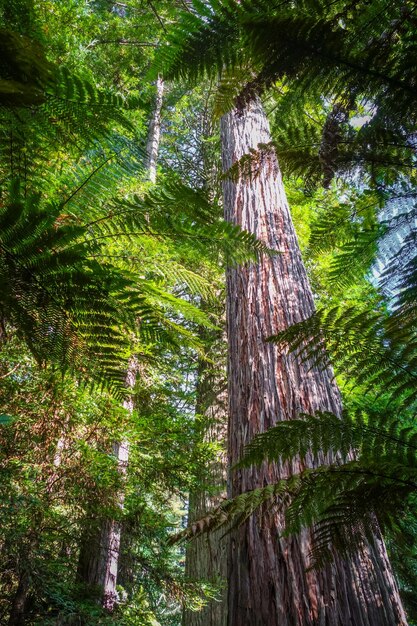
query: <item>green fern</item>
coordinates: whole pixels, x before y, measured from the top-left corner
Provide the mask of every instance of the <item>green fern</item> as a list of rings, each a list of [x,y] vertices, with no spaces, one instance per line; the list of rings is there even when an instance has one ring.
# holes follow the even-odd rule
[[[297,456],[301,459],[324,453],[328,459],[328,464],[304,471],[274,484],[245,493],[223,503],[215,510],[176,536],[174,540],[189,539],[222,526],[241,524],[265,504],[271,513],[281,511],[285,516],[285,535],[297,533],[304,527],[313,527],[313,549],[311,555],[311,566],[322,567],[336,552],[346,554],[353,552],[366,538],[371,542],[374,533],[380,534],[377,521],[386,529],[395,529],[399,513],[411,505],[417,489],[417,432],[412,422],[404,423],[389,411],[370,417],[362,407],[351,416],[345,414],[341,417],[328,413],[320,413],[315,416],[304,415],[301,419],[281,422],[267,432],[257,436],[246,449],[244,457],[234,469],[240,469],[265,462],[290,460]]]
[[[414,164],[414,154],[410,139],[415,131],[413,112],[416,104],[414,61],[416,51],[412,10],[408,7],[386,6],[383,0],[369,4],[361,10],[341,2],[281,2],[278,7],[264,0],[253,2],[238,2],[232,0],[193,3],[193,10],[185,12],[169,36],[169,41],[160,51],[155,62],[155,70],[174,78],[180,77],[196,81],[207,75],[220,78],[216,108],[219,114],[233,107],[242,108],[247,101],[280,82],[284,87],[284,96],[278,99],[276,144],[285,173],[304,176],[309,186],[316,185],[321,176],[326,187],[337,173],[351,172],[359,167],[364,168],[376,181],[383,177],[398,180],[400,173],[410,171]],[[323,113],[316,125],[302,108],[306,102],[321,108]],[[354,128],[355,113],[359,118],[364,105],[369,108],[370,120],[358,129]]]
[[[113,200],[109,215],[111,220],[103,220],[97,225],[100,227],[114,229],[118,236],[143,233],[144,235],[169,239],[174,239],[182,244],[200,252],[205,257],[218,261],[223,257],[224,263],[232,265],[256,259],[263,254],[272,254],[268,247],[250,233],[219,218],[221,211],[219,207],[209,201],[203,190],[194,189],[180,182],[172,180],[151,189],[144,196],[134,195],[131,199]],[[106,236],[112,236],[111,231]]]
[[[115,134],[110,128],[111,122],[132,133],[134,129],[126,114],[127,109],[136,109],[139,103],[137,99],[126,100],[117,95],[98,88],[90,82],[69,72],[65,67],[59,68],[48,62],[40,44],[11,31],[2,29],[0,73],[0,129],[2,140],[0,155],[0,170],[3,184],[18,178],[28,186],[26,193],[38,193],[42,185],[45,172],[48,168],[47,163],[52,157],[53,150],[58,151],[69,145],[77,151],[94,141]],[[57,168],[60,161],[57,157]]]
[[[24,201],[15,189],[11,194],[15,201],[5,204],[0,212],[2,310],[3,318],[13,325],[24,338],[39,362],[54,362],[64,370],[69,368],[85,377],[107,383],[120,393],[123,389],[129,344],[128,336],[135,329],[138,318],[140,336],[147,341],[157,342],[171,348],[183,343],[201,350],[201,344],[189,330],[170,319],[166,311],[175,311],[184,319],[200,324],[212,326],[207,317],[191,304],[177,298],[150,280],[143,281],[107,262],[98,262],[95,257],[102,247],[97,240],[85,237],[89,230],[70,215],[62,214],[60,206],[50,204],[43,209],[39,204],[39,197],[32,197]]]
[[[23,201],[15,191],[14,200],[1,209],[1,263],[2,309],[4,318],[14,325],[25,339],[38,361],[58,363],[64,370],[70,367],[84,368],[86,359],[92,359],[89,371],[100,370],[99,378],[107,377],[111,385],[122,386],[124,378],[124,353],[128,347],[120,324],[128,325],[128,317],[120,315],[115,294],[126,285],[126,279],[110,266],[104,267],[87,260],[88,249],[81,240],[83,229],[60,218],[59,208],[51,205],[43,210],[39,208],[39,197],[33,197]]]

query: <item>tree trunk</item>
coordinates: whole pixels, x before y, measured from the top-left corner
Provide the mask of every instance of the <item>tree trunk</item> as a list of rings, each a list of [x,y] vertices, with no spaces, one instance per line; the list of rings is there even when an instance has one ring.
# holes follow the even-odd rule
[[[30,577],[29,572],[26,568],[20,575],[19,582],[12,604],[9,617],[8,626],[23,626],[25,623],[25,612],[29,590],[30,584]]]
[[[314,413],[318,410],[340,413],[341,405],[340,395],[329,371],[323,371],[301,362],[291,354],[283,354],[276,345],[264,341],[267,337],[310,316],[314,310],[314,303],[285,196],[276,155],[270,152],[262,157],[257,175],[250,180],[226,181],[224,185],[225,218],[251,232],[279,254],[250,265],[229,270],[227,280],[227,314],[229,350],[229,461],[232,466],[241,456],[244,447],[255,435],[268,429],[281,420],[296,418],[300,412]],[[285,540],[279,536],[283,526],[283,515],[262,510],[232,535],[229,570],[229,626],[393,626],[407,623],[382,539],[376,536],[374,547],[366,546],[349,560],[338,559],[321,572],[307,571],[311,540],[309,530]],[[235,110],[223,117],[221,126],[224,171],[252,149],[271,141],[268,123],[260,102],[256,100],[241,111]],[[297,460],[291,466],[274,463],[232,473],[229,496],[272,483],[302,469]]]
[[[163,100],[164,86],[164,82],[161,76],[158,76],[156,84],[156,96],[154,108],[150,122],[148,135],[147,148],[147,159],[146,168],[149,181],[155,184],[156,180],[156,171],[158,156],[160,139],[161,121],[161,113]]]
[[[211,339],[214,344],[208,355],[216,365],[203,361],[200,364],[198,375],[196,413],[197,418],[202,420],[202,440],[208,443],[218,444],[219,449],[215,459],[202,467],[199,478],[199,488],[190,493],[189,506],[189,522],[199,519],[216,506],[226,497],[227,457],[225,446],[227,438],[227,394],[225,340],[225,333],[221,332]],[[211,600],[198,612],[185,609],[183,617],[183,626],[227,626],[227,560],[229,549],[229,537],[224,535],[224,529],[222,528],[209,534],[199,537],[188,544],[186,552],[186,563],[185,570],[186,580],[204,580],[220,587],[219,595],[215,600]]]
[[[121,542],[122,528],[121,523],[116,520],[107,519],[102,521],[101,526],[95,536],[88,534],[83,538],[80,553],[78,572],[78,578],[84,582],[90,587],[95,587],[101,590],[101,604],[108,612],[113,612],[117,598],[116,588],[121,550]],[[147,161],[146,165],[149,182],[156,183],[156,167],[160,141],[161,111],[163,98],[164,84],[162,77],[158,77],[155,105],[149,127],[147,146]],[[129,442],[125,441],[113,443],[113,452],[117,459],[119,469],[122,473],[126,473],[129,457]],[[126,379],[126,385],[127,389],[134,389],[138,367],[136,359],[132,358],[129,364]],[[130,396],[123,404],[124,408],[131,412],[134,408],[133,398]],[[120,492],[118,505],[122,508],[124,503],[124,493]],[[125,576],[127,582],[131,582],[132,575],[126,571]],[[127,540],[127,548],[130,540]]]
[[[114,610],[118,597],[116,589],[121,536],[121,522],[114,519],[104,519],[94,531],[87,532],[82,539],[77,573],[78,579],[91,588],[96,588],[100,594],[100,604],[110,613]],[[117,460],[118,470],[122,475],[126,475],[129,456],[129,442],[126,440],[121,442],[114,442],[112,451]],[[137,363],[136,358],[131,358],[126,377],[126,385],[128,389],[133,389],[136,381]],[[132,413],[134,407],[132,395],[123,402],[123,408]],[[117,495],[117,505],[123,510],[124,502],[124,493],[123,488]]]

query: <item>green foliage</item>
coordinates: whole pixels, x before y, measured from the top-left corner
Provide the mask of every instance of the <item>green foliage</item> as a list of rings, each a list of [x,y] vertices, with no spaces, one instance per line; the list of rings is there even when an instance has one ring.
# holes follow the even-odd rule
[[[325,413],[283,423],[252,441],[240,466],[315,455],[316,467],[226,502],[181,534],[188,537],[223,524],[239,523],[259,509],[265,514],[283,509],[287,534],[314,524],[316,542],[311,562],[319,567],[337,551],[347,554],[382,525],[411,610],[416,582],[415,549],[416,434],[413,416],[416,402],[416,309],[417,271],[415,249],[415,22],[412,3],[283,2],[219,0],[113,4],[106,1],[1,2],[0,87],[1,176],[0,237],[1,323],[0,375],[2,394],[0,438],[2,558],[0,621],[6,620],[19,583],[30,574],[26,616],[28,624],[178,624],[181,605],[198,608],[215,590],[184,580],[181,548],[168,546],[167,538],[184,514],[185,494],[206,480],[203,470],[214,451],[202,441],[199,420],[193,420],[197,355],[220,326],[212,308],[224,266],[255,260],[269,251],[251,236],[220,219],[218,145],[210,115],[244,107],[250,98],[268,95],[274,140],[244,156],[226,176],[256,178],[271,150],[277,149],[285,176],[291,179],[293,199],[305,194],[297,211],[306,259],[321,301],[317,314],[271,339],[296,357],[322,367],[332,363],[344,387],[348,409],[341,418]],[[98,529],[104,518],[123,523],[124,557],[116,614],[106,616],[97,602],[97,592],[77,583],[78,553],[89,528]],[[145,133],[155,91],[149,80],[160,72],[176,81],[167,91],[158,186],[144,182]],[[132,393],[135,409],[130,415],[113,397],[123,394],[128,355],[137,355],[140,376]],[[113,441],[129,441],[132,453],[123,479],[110,452]],[[366,283],[378,263],[380,292]],[[207,81],[191,94],[183,84]],[[205,359],[216,369],[218,359],[209,352]],[[99,383],[87,391],[81,380]],[[320,455],[327,454],[328,465],[319,465]],[[125,498],[124,510],[119,507],[121,489]],[[210,81],[220,82],[215,95]]]
[[[129,315],[121,316],[116,295],[131,285],[128,280],[118,273],[109,264],[101,265],[88,258],[91,248],[83,242],[84,229],[74,222],[71,216],[62,215],[60,208],[52,205],[40,209],[38,196],[24,200],[16,189],[11,195],[10,203],[3,205],[0,218],[1,226],[1,267],[0,271],[2,292],[1,306],[3,319],[16,326],[39,362],[49,361],[57,364],[64,370],[69,367],[82,368],[89,359],[91,370],[101,370],[100,378],[122,386],[124,378],[123,351],[129,346],[119,324],[129,327]]]
[[[254,2],[216,1],[205,3],[193,2],[194,9],[186,12],[156,57],[155,68],[170,77],[197,80],[207,76],[221,76],[216,110],[223,112],[233,107],[241,108],[251,99],[271,88],[279,87],[275,116],[277,121],[274,137],[285,173],[303,176],[311,187],[321,180],[327,187],[336,173],[352,174],[359,168],[365,169],[375,182],[398,180],[401,173],[409,173],[414,166],[413,134],[415,130],[415,90],[413,70],[415,47],[413,12],[411,6],[399,7],[382,2],[374,2],[361,9],[342,2],[284,2],[276,6],[264,0]]]
[[[0,466],[2,473],[0,519],[2,528],[0,616],[5,619],[20,575],[27,570],[30,576],[30,603],[27,614],[27,623],[38,624],[77,620],[90,624],[110,623],[142,624],[141,619],[149,618],[161,609],[161,596],[168,615],[158,619],[162,625],[175,623],[179,603],[198,603],[202,589],[184,582],[178,549],[166,549],[165,540],[179,513],[173,507],[182,508],[180,497],[189,484],[200,461],[200,452],[182,443],[194,439],[194,426],[190,416],[194,396],[192,388],[185,386],[184,381],[194,368],[187,351],[167,357],[164,372],[148,367],[148,377],[138,381],[134,393],[137,410],[131,415],[107,394],[79,387],[75,381],[47,368],[40,369],[17,336],[11,333],[0,355],[0,373],[2,384],[2,401],[0,412],[10,411],[15,417],[14,421],[1,427],[1,445]],[[134,566],[136,572],[132,584],[120,582],[121,603],[114,617],[106,615],[96,601],[96,593],[75,581],[81,537],[100,523],[103,515],[123,521],[129,555],[124,561],[126,567]],[[124,487],[126,495],[124,512],[119,511],[118,501],[121,479],[114,456],[110,452],[113,440],[127,439],[131,442],[132,452]]]
[[[175,310],[184,317],[200,324],[209,324],[207,318],[189,303],[173,296],[154,281],[137,279],[108,262],[96,259],[103,247],[97,236],[88,238],[90,227],[80,225],[75,215],[62,213],[60,206],[48,205],[44,208],[39,206],[40,197],[22,199],[17,190],[11,193],[10,204],[4,205],[1,217],[2,235],[1,239],[2,255],[1,275],[2,291],[2,314],[4,319],[16,326],[39,362],[49,361],[57,364],[64,371],[69,368],[115,386],[121,391],[124,385],[127,352],[129,347],[129,331],[132,333],[139,318],[141,337],[163,342],[167,345],[176,345],[176,332],[182,334],[183,341],[192,340],[192,335],[167,318],[163,309]]]
[[[0,88],[0,106],[17,106],[38,105],[46,100],[45,88],[51,80],[53,67],[47,60],[40,44],[15,32],[1,29],[0,33],[1,37]]]
[[[197,323],[207,323],[206,317],[190,304],[173,296],[154,280],[139,280],[109,263],[98,263],[108,239],[141,235],[163,239],[183,237],[189,249],[198,250],[206,256],[210,245],[216,259],[219,248],[223,248],[226,262],[236,262],[265,250],[253,237],[213,216],[213,209],[201,193],[180,184],[170,183],[141,197],[137,194],[131,202],[110,197],[121,183],[128,184],[141,166],[142,149],[137,144],[112,133],[106,155],[103,143],[85,156],[77,166],[69,169],[58,180],[57,203],[42,205],[40,192],[24,200],[13,190],[4,207],[2,244],[3,250],[4,316],[17,326],[39,361],[52,360],[63,368],[72,367],[79,371],[87,368],[100,380],[123,387],[124,369],[122,362],[128,347],[128,332],[133,330],[136,319],[140,318],[140,334],[148,340],[175,344],[174,334],[180,332],[182,339],[198,347],[191,334],[166,318],[165,308]],[[110,120],[124,121],[118,115],[120,100],[103,95],[86,82],[72,77],[65,69],[60,73],[49,65],[36,81],[45,92],[45,121],[49,129],[51,114],[55,117],[56,125],[71,123],[77,118],[79,105],[81,127],[71,127],[71,133],[83,134],[90,142],[97,137],[95,129],[102,136],[108,135],[107,128]],[[19,115],[17,128],[11,130],[13,138],[17,132],[18,139],[11,142],[4,169],[11,177],[18,173],[26,196],[32,186],[40,188],[38,175],[27,164],[36,148],[37,159],[48,146],[39,140],[38,131],[43,132],[39,120]],[[24,38],[12,35],[6,42],[11,57],[15,47],[22,53],[14,70],[24,80],[28,72],[25,65],[32,48]],[[178,270],[171,266],[168,272],[175,281],[186,279],[194,291],[201,283],[196,274],[178,265]],[[77,216],[97,218],[82,226]],[[36,141],[28,144],[28,136],[34,128]],[[11,109],[23,108],[24,102],[17,100]],[[103,216],[103,204],[108,214]]]
[[[245,455],[235,470],[264,462],[289,461],[297,456],[302,461],[313,455],[316,467],[301,472],[277,483],[242,494],[222,504],[205,518],[198,521],[176,538],[188,538],[229,523],[240,524],[264,504],[270,511],[285,510],[285,534],[298,533],[302,528],[314,525],[312,559],[312,566],[321,567],[336,552],[346,554],[354,552],[365,539],[372,542],[374,534],[379,532],[375,514],[385,530],[396,531],[403,512],[412,509],[415,501],[417,433],[412,421],[401,421],[394,412],[381,405],[378,413],[374,408],[360,407],[351,415],[336,416],[330,413],[318,413],[314,416],[303,415],[299,420],[283,421],[265,433],[256,436],[246,449]],[[320,459],[324,453],[328,464],[321,465]]]
[[[293,351],[304,361],[328,368],[331,360],[337,371],[353,378],[357,384],[364,384],[366,389],[381,388],[394,399],[400,398],[405,407],[415,403],[416,396],[415,347],[411,329],[406,323],[402,323],[402,317],[399,313],[391,318],[386,316],[382,310],[369,309],[359,310],[356,306],[343,308],[339,307],[318,311],[310,318],[291,327],[270,339]]]
[[[72,73],[64,66],[59,67],[47,60],[45,50],[41,44],[15,32],[2,29],[2,61],[0,67],[0,130],[3,141],[0,153],[0,170],[2,177],[2,188],[18,178],[26,193],[39,193],[42,188],[50,188],[51,182],[47,177],[47,171],[53,169],[52,159],[58,169],[63,157],[63,149],[79,151],[94,142],[115,134],[110,124],[130,132],[134,129],[126,114],[126,110],[139,107],[137,98],[126,99],[111,92],[97,88],[95,84],[82,76]],[[115,145],[112,151],[121,152]]]
[[[115,209],[112,213],[112,222],[117,224],[118,219],[121,218],[121,228],[140,229],[157,237],[171,237],[206,256],[219,261],[221,253],[225,264],[232,265],[257,258],[262,254],[271,254],[265,245],[250,233],[218,217],[220,212],[219,207],[209,201],[204,191],[192,188],[174,179],[152,189],[144,197],[135,196],[130,200],[115,201]]]

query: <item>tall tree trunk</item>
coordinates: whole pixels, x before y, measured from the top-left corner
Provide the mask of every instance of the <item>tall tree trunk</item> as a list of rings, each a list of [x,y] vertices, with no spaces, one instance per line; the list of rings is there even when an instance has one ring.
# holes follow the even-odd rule
[[[156,183],[156,170],[159,150],[161,126],[161,113],[163,101],[164,86],[164,82],[161,76],[158,76],[156,83],[156,96],[155,103],[149,127],[147,146],[147,157],[146,168],[148,175],[149,182]]]
[[[100,604],[109,612],[113,611],[118,598],[116,589],[121,537],[121,522],[114,519],[105,519],[100,521],[98,527],[86,533],[82,539],[78,567],[78,579],[85,583],[88,587],[97,589],[100,593]],[[126,440],[121,442],[114,442],[112,451],[117,460],[118,469],[122,476],[126,474],[129,456],[129,442]],[[136,375],[138,366],[135,358],[130,358],[126,380],[127,389],[133,390],[136,382]],[[131,413],[134,407],[133,397],[129,396],[123,403],[123,407]],[[117,504],[122,510],[124,505],[124,493],[123,488],[117,495]]]
[[[219,450],[215,458],[201,468],[199,479],[199,487],[190,493],[189,506],[189,523],[204,516],[207,511],[218,505],[226,495],[227,465],[227,454],[226,449],[228,416],[225,343],[225,333],[221,332],[209,338],[213,345],[208,355],[215,365],[205,361],[200,363],[198,375],[196,413],[201,422],[201,436],[204,442],[219,445]],[[187,545],[185,574],[187,579],[196,580],[205,580],[221,586],[219,594],[215,600],[211,600],[198,612],[185,609],[183,617],[183,626],[227,626],[227,562],[229,547],[229,537],[224,535],[224,529],[220,529],[207,535],[201,536]]]
[[[270,153],[263,157],[257,176],[250,180],[226,181],[224,185],[225,218],[253,233],[280,254],[227,272],[227,316],[229,343],[229,461],[232,466],[241,455],[244,447],[255,435],[266,430],[281,420],[296,418],[300,412],[313,413],[319,409],[339,413],[341,408],[340,394],[332,379],[332,374],[301,362],[291,354],[282,354],[278,347],[264,341],[267,337],[311,315],[314,309],[313,298],[301,256],[285,195],[276,155]],[[406,624],[406,619],[381,537],[375,537],[375,545],[365,547],[349,560],[338,559],[321,572],[307,571],[312,538],[308,530],[286,540],[279,536],[283,523],[282,515],[266,510],[254,516],[232,535],[229,571],[229,626],[389,626]],[[223,166],[225,171],[250,150],[271,141],[268,123],[260,101],[255,101],[241,110],[235,110],[223,117],[221,124]],[[290,467],[274,463],[232,473],[229,496],[277,481],[302,468],[295,460]]]
[[[121,543],[122,527],[119,521],[106,518],[101,524],[96,534],[87,533],[82,540],[77,577],[91,587],[95,587],[101,590],[101,605],[109,612],[113,612],[117,598],[116,588],[121,552]],[[154,109],[149,126],[147,146],[147,160],[146,165],[148,178],[151,183],[156,183],[156,167],[160,140],[161,114],[164,86],[163,78],[158,77],[156,88],[156,96]],[[129,442],[126,440],[113,443],[113,452],[117,459],[119,471],[126,473],[129,457]],[[134,357],[129,364],[126,379],[126,387],[131,390],[135,387],[139,365]],[[129,396],[122,405],[131,413],[134,408],[133,396]],[[124,495],[122,491],[118,496],[118,505],[123,509]],[[126,570],[125,576],[130,583],[131,575]]]
[[[156,83],[156,93],[154,107],[149,124],[146,154],[147,156],[145,165],[147,178],[152,184],[156,184],[157,164],[159,151],[161,127],[161,114],[163,101],[164,87],[164,81],[159,74]],[[123,588],[134,588],[134,577],[133,560],[130,553],[133,547],[131,534],[125,532],[125,529],[120,529],[118,546],[120,563],[119,573],[117,581]],[[141,376],[145,379],[145,372],[139,365]],[[136,374],[132,386],[136,383]],[[120,534],[122,534],[122,538],[120,541]]]

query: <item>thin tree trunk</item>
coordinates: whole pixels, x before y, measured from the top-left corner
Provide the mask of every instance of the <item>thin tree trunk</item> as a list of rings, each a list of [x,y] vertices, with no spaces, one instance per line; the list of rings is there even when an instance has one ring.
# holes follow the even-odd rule
[[[156,184],[157,164],[159,151],[161,127],[161,114],[163,101],[164,87],[164,82],[161,76],[158,76],[156,83],[156,94],[154,107],[149,124],[147,146],[147,152],[146,166],[147,178],[152,184]],[[132,547],[132,540],[131,536],[125,534],[124,529],[119,529],[118,555],[121,562],[119,575],[117,582],[123,587],[134,587],[134,575],[132,563],[132,559],[129,554]],[[136,373],[133,384],[134,385],[136,381]],[[124,538],[119,539],[122,533]],[[140,373],[144,376],[144,372]]]
[[[80,553],[78,572],[78,578],[91,587],[95,587],[101,590],[101,604],[108,612],[113,612],[117,599],[116,587],[121,553],[121,544],[122,526],[118,520],[105,519],[95,536],[88,534],[83,538]],[[156,169],[160,140],[161,114],[164,86],[162,78],[158,77],[156,88],[156,94],[155,105],[149,127],[147,146],[147,170],[149,182],[156,183]],[[125,441],[113,443],[113,452],[117,459],[119,470],[125,475],[129,459],[129,441]],[[132,391],[135,385],[138,368],[138,362],[133,357],[129,364],[126,379],[126,387]],[[123,405],[131,414],[135,406],[131,395]],[[118,495],[118,505],[123,509],[124,501],[124,491]],[[131,575],[126,570],[125,577],[131,583]]]
[[[225,343],[225,332],[219,332],[216,337],[212,337],[213,346],[209,354],[215,365],[205,361],[200,363],[198,375],[196,412],[197,418],[202,419],[202,441],[211,444],[217,444],[219,448],[216,458],[202,468],[199,477],[199,488],[190,493],[189,506],[189,522],[199,519],[226,497],[227,467],[227,454],[226,449],[228,416]],[[185,609],[183,617],[183,626],[227,626],[227,560],[229,548],[229,537],[224,535],[224,529],[220,529],[191,541],[187,546],[185,574],[187,580],[205,580],[215,585],[221,585],[217,599],[210,601],[198,612]]]
[[[161,113],[163,101],[164,86],[164,82],[161,76],[158,76],[156,83],[156,95],[155,104],[150,122],[148,135],[147,148],[147,159],[146,168],[149,181],[155,184],[156,180],[156,170],[159,150],[161,126]]]
[[[310,316],[314,310],[314,303],[285,196],[276,155],[269,153],[263,160],[257,176],[251,180],[226,181],[224,185],[225,218],[253,233],[280,254],[227,272],[227,315],[229,342],[229,461],[232,466],[241,456],[244,446],[257,434],[266,430],[281,420],[296,418],[300,412],[314,413],[317,409],[341,413],[340,395],[330,373],[301,362],[291,354],[283,354],[277,346],[264,342],[267,337]],[[282,515],[263,509],[232,535],[229,571],[229,626],[393,626],[407,623],[382,539],[375,536],[375,545],[365,547],[349,560],[338,559],[321,572],[308,571],[311,536],[307,530],[286,540],[279,536],[283,526]],[[268,123],[260,101],[255,101],[242,110],[235,110],[223,117],[221,125],[223,165],[225,171],[250,150],[271,141]],[[232,473],[230,496],[277,481],[303,468],[297,460],[291,466],[274,463]]]
[[[100,603],[110,614],[114,610],[118,597],[116,589],[121,537],[121,522],[114,519],[103,519],[97,529],[86,533],[82,540],[78,568],[78,579],[84,582],[88,587],[100,590]],[[113,442],[113,453],[117,460],[118,470],[122,475],[126,475],[129,457],[129,442],[125,440],[121,442]],[[135,358],[130,358],[126,380],[126,387],[132,391],[136,382],[136,376],[138,365]],[[132,413],[134,406],[133,397],[129,396],[123,403],[123,408]],[[117,496],[117,504],[122,510],[124,505],[124,490],[122,489]]]
[[[19,582],[12,604],[9,617],[8,626],[23,626],[25,623],[25,616],[27,600],[30,586],[30,576],[28,570],[24,570],[20,575]]]
[[[103,592],[102,605],[107,611],[112,612],[118,597],[116,589],[120,551],[121,533],[122,527],[120,522],[113,519],[106,521],[102,530],[102,543],[107,551],[103,560],[104,567],[101,573],[102,579]],[[127,466],[129,457],[129,442],[127,441],[113,443],[113,451],[117,459],[119,471],[125,474],[127,470]],[[132,390],[136,380],[136,370],[131,368],[127,375],[132,378]],[[119,493],[118,504],[123,509],[124,503],[124,490]],[[130,399],[124,403],[131,405],[130,411],[133,411],[133,401]]]

